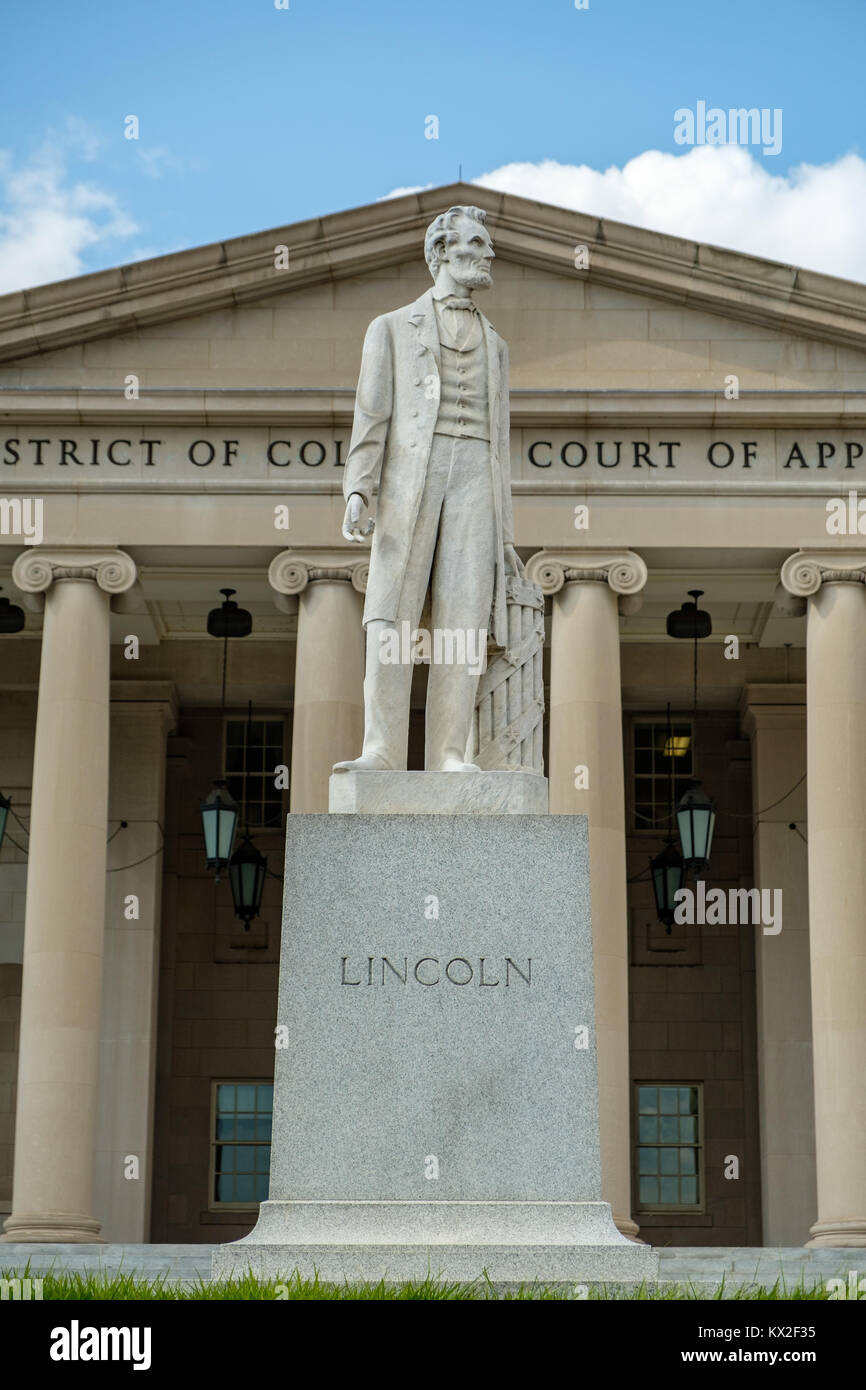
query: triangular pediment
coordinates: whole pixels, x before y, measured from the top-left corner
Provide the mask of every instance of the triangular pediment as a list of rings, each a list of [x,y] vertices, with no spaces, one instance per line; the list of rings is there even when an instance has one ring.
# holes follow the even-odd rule
[[[0,298],[0,387],[111,389],[132,373],[145,389],[300,390],[345,392],[355,387],[365,327],[373,317],[414,299],[431,285],[422,250],[424,231],[436,213],[455,203],[473,203],[487,210],[496,252],[493,288],[478,301],[510,346],[514,391],[720,391],[731,375],[747,390],[866,389],[866,286],[464,184],[456,184]]]
[[[315,219],[6,295],[0,298],[0,358],[7,360],[114,334],[134,332],[181,317],[268,300],[292,290],[326,285],[416,261],[425,276],[421,250],[424,230],[437,212],[454,203],[474,203],[489,212],[498,257],[525,267],[592,283],[829,342],[866,345],[866,286],[771,261],[579,213],[468,184],[457,184],[412,194]],[[278,269],[276,247],[288,247],[288,266]],[[586,248],[587,265],[575,264],[578,247]]]

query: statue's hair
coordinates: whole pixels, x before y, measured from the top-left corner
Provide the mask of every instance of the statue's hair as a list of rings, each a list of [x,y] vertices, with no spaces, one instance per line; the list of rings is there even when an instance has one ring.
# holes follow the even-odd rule
[[[453,229],[456,222],[463,218],[486,226],[487,214],[483,209],[468,205],[455,205],[436,217],[425,232],[424,255],[434,280],[442,257],[441,248],[456,239]]]

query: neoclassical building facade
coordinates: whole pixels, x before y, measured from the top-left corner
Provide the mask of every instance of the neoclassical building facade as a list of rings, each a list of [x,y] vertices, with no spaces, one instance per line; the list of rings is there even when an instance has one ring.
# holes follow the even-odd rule
[[[267,1190],[284,841],[294,812],[326,813],[330,766],[361,749],[365,552],[342,541],[342,478],[364,331],[373,317],[417,298],[429,285],[422,234],[436,213],[457,202],[485,207],[498,259],[483,309],[510,347],[515,544],[545,600],[543,753],[552,813],[588,816],[604,1188],[622,1230],[654,1243],[721,1245],[866,1245],[866,286],[460,184],[3,297],[0,301],[0,585],[0,789],[8,808],[0,855],[0,1211],[8,1241],[221,1241],[246,1233]],[[672,805],[695,776],[717,808],[712,851],[701,882],[739,910],[666,925],[657,919],[649,866],[673,831]],[[199,806],[222,778],[267,869],[259,913],[246,926],[235,914],[228,876],[207,867]],[[695,642],[669,636],[667,620],[697,590],[713,631]],[[207,630],[224,588],[251,617],[251,632],[223,640]],[[421,766],[424,666],[417,668],[409,766]]]

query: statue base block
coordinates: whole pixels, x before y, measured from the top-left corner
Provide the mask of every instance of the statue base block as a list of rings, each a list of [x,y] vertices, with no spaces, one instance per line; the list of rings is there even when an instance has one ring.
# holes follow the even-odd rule
[[[601,1195],[596,1054],[586,819],[576,815],[291,815],[288,820],[269,1197],[250,1236],[214,1252],[214,1276],[250,1270],[265,1276],[409,1280],[431,1275],[464,1281],[486,1275],[503,1282],[588,1280],[631,1283],[656,1276],[657,1254],[620,1234]]]
[[[509,1284],[586,1281],[621,1284],[649,1282],[658,1278],[658,1256],[650,1247],[629,1241],[615,1228],[608,1203],[480,1202],[263,1202],[257,1227],[249,1237],[217,1248],[212,1257],[212,1278],[239,1276],[251,1271],[259,1277],[285,1280],[295,1274],[328,1282],[361,1281],[418,1282],[428,1277],[466,1282],[485,1276],[495,1283]]]
[[[384,771],[343,772],[332,774],[329,781],[329,812],[347,814],[454,815],[483,815],[546,814],[548,810],[548,782],[545,776],[533,772],[517,770],[468,772]]]

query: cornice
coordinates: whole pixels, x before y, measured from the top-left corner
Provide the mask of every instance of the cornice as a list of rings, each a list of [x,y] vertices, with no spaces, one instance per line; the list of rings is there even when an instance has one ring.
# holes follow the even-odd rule
[[[238,426],[348,428],[352,427],[355,387],[262,389],[192,387],[176,388],[144,388],[137,402],[127,401],[119,387],[0,387],[0,424],[43,421],[47,425],[118,425],[230,427]],[[851,429],[866,427],[866,393],[859,391],[743,391],[737,401],[727,401],[722,393],[709,390],[543,390],[512,388],[510,394],[512,428],[603,428],[688,427],[720,430],[807,427]]]
[[[469,184],[460,183],[401,197],[0,297],[0,360],[15,359],[114,334],[134,333],[152,324],[248,302],[421,258],[421,235],[433,216],[449,204],[471,202],[489,211],[498,256],[525,265],[824,341],[866,348],[866,286],[752,256],[579,213]],[[589,270],[575,270],[575,247],[587,247]],[[288,268],[275,269],[276,247],[288,247]]]

